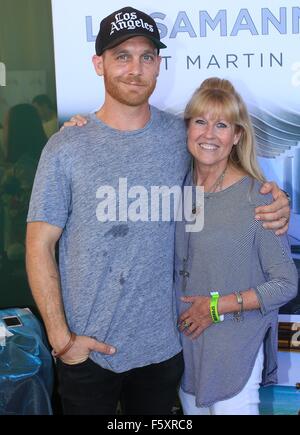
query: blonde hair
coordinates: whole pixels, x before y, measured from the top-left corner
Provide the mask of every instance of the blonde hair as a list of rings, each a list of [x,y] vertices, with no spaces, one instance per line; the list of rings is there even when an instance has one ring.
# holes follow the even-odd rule
[[[187,105],[183,116],[188,127],[191,118],[202,116],[208,113],[213,114],[214,118],[223,119],[235,126],[236,132],[242,132],[238,143],[232,149],[229,158],[233,165],[243,170],[249,175],[255,179],[264,182],[265,178],[259,166],[256,155],[254,132],[248,111],[244,102],[233,86],[230,81],[218,78],[208,78],[201,85],[194,93]]]

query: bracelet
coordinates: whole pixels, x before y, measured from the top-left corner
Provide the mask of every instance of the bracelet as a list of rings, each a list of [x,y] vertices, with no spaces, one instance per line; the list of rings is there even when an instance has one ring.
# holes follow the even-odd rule
[[[241,321],[243,318],[243,314],[242,316],[243,310],[243,298],[241,292],[238,291],[236,292],[235,293],[237,299],[237,303],[241,306],[240,307],[239,311],[234,313],[234,317],[236,321]]]
[[[73,345],[75,341],[76,337],[76,334],[73,332],[71,332],[71,335],[69,341],[63,349],[58,352],[57,352],[54,350],[52,350],[52,355],[57,358],[62,356],[63,355],[68,352]]]
[[[214,323],[218,323],[220,322],[220,318],[217,307],[219,298],[219,293],[215,292],[213,292],[211,293],[210,306],[210,311],[211,317]]]

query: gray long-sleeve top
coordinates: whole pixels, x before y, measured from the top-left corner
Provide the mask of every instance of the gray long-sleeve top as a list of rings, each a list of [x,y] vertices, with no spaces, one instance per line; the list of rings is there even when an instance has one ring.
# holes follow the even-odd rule
[[[204,195],[204,229],[197,233],[185,233],[185,221],[177,223],[175,255],[175,278],[174,282],[179,314],[191,306],[180,301],[180,296],[201,295],[209,296],[211,291],[218,291],[220,296],[253,288],[257,293],[261,305],[260,309],[244,312],[243,321],[235,322],[233,314],[227,314],[223,322],[211,325],[194,341],[182,334],[182,341],[185,363],[185,371],[182,382],[183,390],[196,396],[196,406],[208,407],[219,401],[233,397],[241,391],[250,377],[260,345],[264,342],[264,356],[263,385],[277,382],[277,336],[278,308],[296,296],[298,279],[297,271],[290,254],[290,250],[286,236],[276,236],[274,232],[265,230],[260,222],[254,219],[254,208],[272,202],[271,196],[262,195],[258,192],[262,184],[248,177],[244,178],[223,191]],[[182,275],[184,257],[187,258],[185,270],[189,272],[189,278]]]

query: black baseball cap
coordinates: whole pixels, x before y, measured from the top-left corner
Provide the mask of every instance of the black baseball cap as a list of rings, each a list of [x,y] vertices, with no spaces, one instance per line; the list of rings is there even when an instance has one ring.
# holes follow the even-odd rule
[[[158,49],[165,48],[167,46],[160,41],[160,35],[156,24],[152,17],[139,10],[129,7],[124,7],[114,12],[102,20],[100,24],[100,29],[96,39],[96,53],[99,57],[106,49],[114,47],[126,40],[135,36],[143,36],[150,39]]]

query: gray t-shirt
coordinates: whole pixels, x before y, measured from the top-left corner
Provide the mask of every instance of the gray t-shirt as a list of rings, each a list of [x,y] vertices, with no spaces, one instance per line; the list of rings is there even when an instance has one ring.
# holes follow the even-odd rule
[[[255,207],[272,202],[271,196],[258,193],[262,184],[246,176],[240,181],[220,192],[205,194],[204,203],[204,229],[198,233],[185,233],[185,222],[178,222],[176,230],[175,265],[175,287],[180,314],[190,306],[180,300],[181,295],[198,295],[209,296],[211,291],[218,291],[221,296],[251,288],[255,289],[261,305],[261,309],[244,312],[242,321],[236,323],[233,314],[226,314],[223,322],[211,325],[194,341],[182,334],[185,367],[182,386],[184,391],[196,396],[196,406],[208,407],[219,401],[229,399],[241,391],[250,377],[260,345],[264,342],[264,361],[263,384],[276,383],[277,357],[277,334],[278,308],[297,295],[298,280],[297,271],[292,259],[286,236],[276,236],[274,232],[263,229],[261,222],[254,220]],[[183,258],[187,258],[185,270],[189,272],[189,278],[182,278]],[[183,279],[186,279],[186,290],[182,291],[184,287]],[[191,183],[188,176],[187,184]]]
[[[90,336],[117,347],[117,353],[109,357],[95,352],[91,352],[91,358],[101,366],[116,372],[120,372],[169,359],[181,350],[176,324],[176,306],[173,294],[174,222],[129,221],[99,222],[99,203],[103,204],[104,196],[98,189],[104,186],[115,189],[117,208],[119,204],[119,194],[120,178],[126,178],[128,191],[135,186],[142,186],[149,193],[152,186],[181,186],[188,168],[189,158],[185,144],[185,130],[183,121],[172,115],[151,107],[151,119],[143,129],[132,131],[121,131],[113,129],[104,124],[93,114],[84,128],[67,128],[52,137],[43,151],[35,179],[27,222],[43,221],[63,229],[59,245],[59,263],[63,300],[69,328],[77,334]],[[128,198],[128,208],[137,198],[132,190],[132,199]]]

